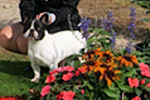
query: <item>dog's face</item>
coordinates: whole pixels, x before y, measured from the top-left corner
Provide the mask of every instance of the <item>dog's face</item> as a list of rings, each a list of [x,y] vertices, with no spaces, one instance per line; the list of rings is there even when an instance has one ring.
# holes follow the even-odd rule
[[[48,15],[46,14],[44,15],[38,20],[33,20],[30,28],[24,33],[24,37],[27,38],[37,40],[35,41],[42,40],[44,37],[46,28],[47,28],[46,24],[45,24],[48,18]]]

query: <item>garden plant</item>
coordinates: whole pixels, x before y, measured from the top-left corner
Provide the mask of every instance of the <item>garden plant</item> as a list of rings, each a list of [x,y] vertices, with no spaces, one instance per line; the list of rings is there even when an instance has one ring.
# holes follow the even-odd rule
[[[48,76],[46,76],[45,81],[41,85],[35,86],[30,90],[30,94],[26,99],[33,100],[39,99],[44,100],[149,100],[150,96],[150,73],[149,60],[149,56],[144,56],[150,51],[146,52],[138,50],[133,50],[134,44],[133,46],[132,42],[135,38],[134,33],[136,17],[136,9],[131,8],[131,12],[130,16],[131,20],[127,29],[130,33],[129,35],[131,38],[127,44],[126,48],[119,51],[115,51],[115,46],[117,34],[113,28],[113,23],[114,19],[113,17],[113,12],[109,12],[106,18],[103,18],[102,23],[102,28],[89,28],[91,20],[88,18],[84,18],[81,20],[82,24],[80,26],[82,30],[84,35],[87,39],[87,51],[83,50],[80,55],[75,55],[67,60],[67,65],[63,67],[60,67],[50,72]],[[82,61],[77,59],[82,57]]]

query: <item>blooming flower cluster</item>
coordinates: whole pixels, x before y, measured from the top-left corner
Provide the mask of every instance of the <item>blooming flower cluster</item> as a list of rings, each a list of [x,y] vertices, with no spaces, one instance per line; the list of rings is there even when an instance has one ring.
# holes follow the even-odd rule
[[[75,93],[71,91],[61,91],[60,94],[59,93],[56,97],[56,100],[63,100],[61,99],[66,100],[73,100],[73,98],[75,95]]]
[[[119,56],[117,59],[118,62],[119,60],[120,66],[124,66],[123,65],[127,67],[129,67],[127,66],[133,67],[133,64],[138,64],[138,61],[136,56],[129,54],[126,53],[124,56]]]
[[[83,57],[84,61],[85,59],[86,61],[81,68],[86,70],[90,73],[94,72],[95,73],[99,72],[100,73],[99,80],[103,80],[104,78],[107,82],[108,86],[111,86],[112,82],[112,80],[115,81],[119,79],[121,78],[116,74],[120,73],[120,71],[116,69],[116,68],[125,64],[125,66],[129,66],[133,67],[133,63],[137,64],[138,62],[136,57],[131,55],[127,55],[123,57],[124,56],[117,57],[113,55],[114,54],[110,52],[112,51],[106,50],[108,51],[103,51],[99,48],[94,51],[92,51],[92,50],[86,53]],[[116,61],[119,61],[120,63],[120,65],[117,64]]]
[[[45,83],[49,84],[52,83],[57,83],[56,80],[57,75],[60,73],[62,73],[61,81],[63,82],[63,81],[65,82],[70,81],[73,77],[77,77],[81,74],[86,73],[85,69],[81,68],[79,68],[76,70],[71,66],[66,66],[64,67],[60,67],[56,69],[51,72],[49,72],[49,76],[47,76]],[[56,96],[56,100],[63,100],[61,99],[66,100],[73,100],[74,95],[75,97],[75,92],[71,91],[62,91]],[[41,93],[40,92],[42,98],[43,97],[44,97],[51,92],[50,89],[50,85],[47,85],[43,87]],[[83,88],[81,91],[82,95],[84,92]]]
[[[146,81],[147,80],[143,79],[140,81],[136,78],[129,77],[128,80],[129,84],[131,88],[135,87],[136,88],[140,86],[138,85],[145,85]],[[149,66],[147,64],[141,63],[139,65],[141,71],[141,75],[145,77],[150,78],[150,73]],[[131,99],[133,100],[140,100],[142,99],[138,96],[137,96],[133,98]],[[150,82],[145,86],[146,87],[150,87]]]

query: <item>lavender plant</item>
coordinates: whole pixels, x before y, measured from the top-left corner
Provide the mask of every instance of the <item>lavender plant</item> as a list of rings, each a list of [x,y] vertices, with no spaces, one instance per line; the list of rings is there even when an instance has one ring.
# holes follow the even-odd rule
[[[114,13],[113,12],[109,12],[106,18],[104,18],[106,19],[102,21],[102,26],[106,31],[110,32],[111,37],[110,41],[111,39],[111,48],[112,50],[115,46],[116,42],[116,38],[117,34],[114,32],[113,28],[114,22],[113,24],[114,18],[112,17]]]
[[[136,25],[135,27],[136,17],[137,17],[136,14],[136,9],[135,8],[131,8],[130,11],[131,11],[130,16],[130,20],[131,20],[129,24],[127,30],[128,28],[131,38],[127,44],[127,47],[125,49],[127,52],[128,53],[130,54],[133,50],[132,49],[133,45],[132,42],[135,38],[134,29],[135,31]]]
[[[89,28],[91,21],[89,18],[82,18],[80,21],[79,27],[81,27],[79,28],[83,31],[83,35],[87,40],[89,37],[88,28]]]

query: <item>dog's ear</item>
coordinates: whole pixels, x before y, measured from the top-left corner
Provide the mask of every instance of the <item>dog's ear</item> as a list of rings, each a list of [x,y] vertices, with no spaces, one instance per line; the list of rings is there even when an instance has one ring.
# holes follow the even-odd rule
[[[49,20],[49,15],[47,14],[43,14],[45,15],[41,16],[40,20],[43,24],[47,26],[51,24],[51,22]]]

